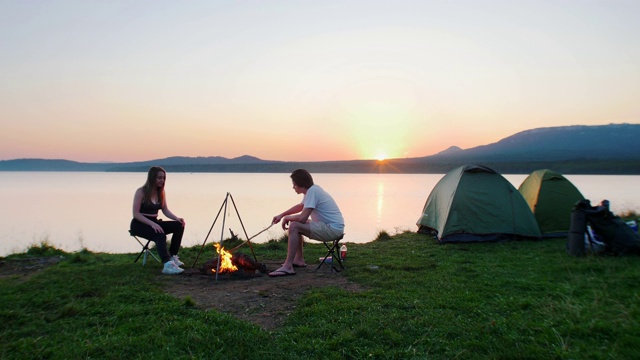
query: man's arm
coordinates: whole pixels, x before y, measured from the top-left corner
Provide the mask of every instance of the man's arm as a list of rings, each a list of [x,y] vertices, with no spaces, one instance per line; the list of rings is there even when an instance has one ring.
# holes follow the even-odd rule
[[[295,222],[306,223],[309,217],[314,209],[312,208],[303,208],[303,209],[300,213],[289,215],[284,216],[282,219],[282,227],[285,231],[288,227],[290,222]]]
[[[303,204],[299,203],[282,213],[273,217],[272,223],[275,224],[279,222],[283,218],[288,215],[299,213],[303,210]]]

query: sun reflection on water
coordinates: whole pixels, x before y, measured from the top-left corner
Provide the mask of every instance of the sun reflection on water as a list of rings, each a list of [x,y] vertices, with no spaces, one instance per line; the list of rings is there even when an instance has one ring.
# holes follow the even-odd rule
[[[377,186],[377,198],[376,219],[376,223],[377,227],[380,227],[381,225],[382,220],[383,216],[384,200],[384,182],[380,181]]]

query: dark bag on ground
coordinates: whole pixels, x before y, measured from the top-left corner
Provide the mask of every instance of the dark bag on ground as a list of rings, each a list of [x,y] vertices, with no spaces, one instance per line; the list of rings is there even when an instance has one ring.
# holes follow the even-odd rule
[[[636,254],[640,254],[640,236],[619,217],[613,214],[609,209],[609,205],[607,200],[603,201],[600,206],[592,207],[590,201],[585,199],[578,202],[572,211],[571,226],[567,242],[567,251],[574,256],[582,256],[591,249],[587,246],[594,245],[598,240],[605,244],[603,253],[617,255]],[[594,239],[594,235],[587,231],[587,225],[591,228],[598,239]]]

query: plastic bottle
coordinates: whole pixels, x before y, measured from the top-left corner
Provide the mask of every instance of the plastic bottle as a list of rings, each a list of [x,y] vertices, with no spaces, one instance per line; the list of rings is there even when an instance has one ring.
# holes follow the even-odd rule
[[[344,259],[346,259],[347,253],[347,248],[345,244],[343,244],[340,249],[341,258]]]

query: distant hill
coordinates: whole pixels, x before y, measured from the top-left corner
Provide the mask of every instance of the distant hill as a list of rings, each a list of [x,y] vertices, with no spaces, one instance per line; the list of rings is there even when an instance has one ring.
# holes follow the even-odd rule
[[[154,165],[172,168],[184,166],[188,167],[242,165],[247,164],[272,163],[278,163],[275,161],[267,161],[251,156],[247,155],[231,159],[217,156],[211,157],[171,157],[160,159],[138,162],[116,163],[85,163],[66,160],[32,159],[20,159],[0,161],[0,171],[113,171],[118,172],[147,171],[149,167]]]
[[[538,169],[549,168],[567,174],[640,174],[640,124],[612,124],[599,126],[586,126],[582,125],[540,128],[520,132],[494,143],[464,150],[453,147],[434,155],[419,158],[405,159],[397,159],[398,168],[417,169],[422,167],[425,173],[427,167],[436,172],[445,172],[460,165],[472,163],[485,165],[501,173],[522,173],[526,174]]]
[[[243,165],[266,163],[277,163],[274,161],[266,161],[249,155],[246,155],[231,159],[218,156],[208,157],[172,157],[161,159],[139,162],[135,162],[114,164],[107,170],[112,171],[132,171],[132,169],[147,169],[151,166],[156,165],[165,167],[186,166],[191,167],[208,166]]]
[[[626,124],[598,126],[574,126],[539,128],[521,132],[503,139],[495,143],[464,150],[455,151],[451,148],[428,158],[448,161],[456,159],[491,161],[561,161],[587,158],[594,159],[635,159],[640,158],[640,125]]]
[[[140,162],[118,163],[84,163],[65,160],[21,159],[0,161],[0,171],[101,171],[124,172],[146,172],[151,165],[161,166],[172,172],[288,172],[301,167],[317,173],[445,173],[458,166],[471,163],[485,165],[501,173],[526,174],[538,169],[548,168],[566,174],[640,174],[640,124],[611,124],[599,126],[585,126],[581,125],[532,129],[518,133],[491,144],[465,149],[453,146],[437,154],[414,158],[389,159],[382,162],[374,160],[330,161],[318,162],[293,162],[264,160],[247,155],[231,159],[217,156],[209,157],[172,157]]]
[[[101,163],[84,163],[59,159],[16,159],[14,160],[8,160],[0,161],[0,171],[105,171],[115,164]]]

